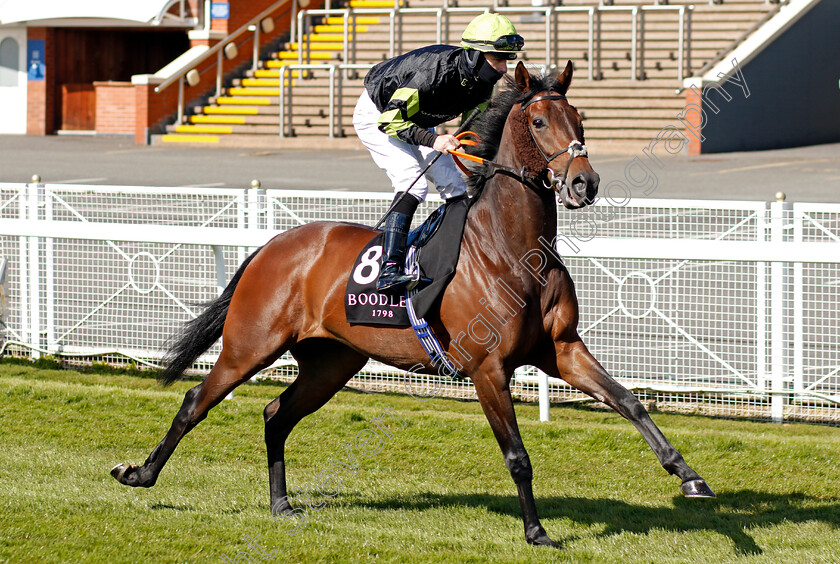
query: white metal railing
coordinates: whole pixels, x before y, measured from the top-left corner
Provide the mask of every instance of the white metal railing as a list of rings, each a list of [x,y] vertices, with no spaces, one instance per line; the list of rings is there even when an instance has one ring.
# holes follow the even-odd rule
[[[152,21],[152,25],[159,25],[168,23],[167,17],[175,19],[177,23],[192,25],[196,25],[198,18],[194,16],[189,19],[186,16],[186,0],[169,0],[161,9]],[[177,19],[174,14],[169,13],[172,8],[177,5],[178,9]]]
[[[326,70],[329,74],[328,119],[328,136],[331,138],[344,136],[343,127],[343,102],[344,82],[348,71],[368,70],[374,65],[368,64],[341,64],[326,63],[322,64],[308,64],[286,65],[280,69],[279,106],[279,137],[293,137],[294,133],[292,120],[293,114],[293,84],[291,79],[294,71],[303,71]]]
[[[506,14],[525,14],[542,15],[545,27],[545,45],[544,50],[545,64],[551,68],[558,65],[559,24],[563,15],[582,12],[588,15],[587,34],[588,80],[602,79],[601,65],[602,37],[601,13],[626,13],[630,16],[631,80],[641,80],[645,78],[645,14],[653,12],[675,12],[678,16],[676,34],[677,52],[677,78],[680,82],[691,73],[691,30],[693,5],[671,6],[655,4],[634,6],[591,6],[497,7],[495,11]],[[402,52],[403,30],[403,20],[405,16],[430,15],[434,22],[437,43],[449,43],[450,35],[449,24],[451,14],[478,14],[490,11],[490,7],[450,7],[445,5],[440,8],[402,8],[362,9],[358,8],[303,10],[297,12],[297,22],[291,42],[297,46],[299,64],[311,64],[311,32],[313,19],[326,16],[341,17],[343,22],[343,39],[342,62],[356,64],[356,17],[368,15],[383,15],[388,17],[389,39],[388,43],[389,57]]]
[[[247,39],[252,41],[252,70],[256,70],[259,62],[260,33],[263,29],[267,32],[274,30],[274,20],[273,16],[279,9],[292,2],[290,10],[294,10],[298,4],[295,0],[279,0],[274,3],[196,58],[189,61],[180,69],[175,72],[154,89],[157,94],[177,82],[178,88],[177,123],[182,123],[184,115],[184,84],[194,76],[194,81],[197,85],[200,73],[196,68],[215,55],[216,59],[215,64],[208,68],[215,68],[216,76],[216,96],[220,96],[222,91],[223,67],[224,57],[231,59],[236,57],[238,53],[237,39],[249,33],[253,35]]]
[[[450,16],[460,14],[478,14],[490,11],[490,7],[453,7],[445,0],[440,8],[402,8],[396,0],[394,7],[379,9],[332,9],[328,0],[325,9],[299,10],[297,0],[278,0],[232,33],[196,57],[187,61],[154,89],[159,93],[177,82],[178,89],[176,122],[181,123],[185,116],[184,84],[198,84],[201,74],[211,68],[215,69],[215,96],[223,94],[224,58],[234,58],[238,55],[239,38],[251,33],[246,40],[252,43],[252,71],[258,68],[261,31],[273,31],[275,19],[286,13],[273,17],[282,7],[291,12],[290,43],[297,45],[297,65],[311,64],[311,31],[313,18],[327,16],[339,16],[343,19],[342,64],[357,65],[356,52],[357,42],[355,21],[357,16],[372,15],[387,15],[389,35],[388,46],[390,58],[403,51],[404,18],[429,14],[434,21],[436,42],[448,44],[450,36]],[[553,68],[558,62],[559,27],[562,16],[581,11],[588,15],[587,38],[588,80],[602,79],[601,64],[601,14],[609,12],[628,12],[631,20],[631,80],[645,79],[645,13],[656,11],[673,11],[679,15],[677,30],[678,67],[677,78],[681,81],[691,72],[691,17],[693,6],[664,6],[659,4],[640,6],[615,6],[603,5],[584,7],[549,6],[539,7],[506,7],[494,2],[493,9],[501,13],[542,15],[545,22],[545,65]],[[214,56],[216,62],[201,72],[197,68]],[[331,78],[336,71],[329,70]]]
[[[536,2],[531,1],[534,4],[538,3],[541,5],[562,5],[562,0],[539,0]],[[507,7],[510,3],[506,0],[493,0],[493,11],[496,11],[500,7]],[[599,0],[598,5],[603,6],[614,6],[614,0]],[[707,0],[708,5],[722,5],[726,2],[723,0]],[[654,5],[669,5],[669,0],[654,0]],[[763,4],[777,4],[786,0],[764,0]],[[443,0],[445,6],[449,4],[450,0]]]
[[[591,350],[617,379],[649,400],[717,414],[840,423],[840,260],[840,205],[718,201],[654,200],[636,198],[620,207],[603,201],[581,211],[560,213],[556,246],[575,280],[581,309],[579,331]],[[197,313],[194,305],[214,298],[246,255],[276,233],[316,220],[341,220],[372,225],[390,204],[391,194],[247,189],[243,190],[50,185],[0,184],[0,257],[8,260],[0,278],[6,302],[1,351],[15,346],[56,355],[124,354],[154,364],[167,337]],[[548,402],[580,398],[573,389],[530,368],[517,372],[514,391],[522,397],[541,397],[546,417]],[[356,385],[373,389],[403,390],[407,375],[372,363]],[[474,397],[469,384],[444,384],[464,397]],[[417,215],[421,218],[440,202],[433,197]],[[201,362],[213,362],[216,347]]]
[[[302,10],[297,13],[297,28],[305,32],[297,37],[298,63],[282,67],[280,71],[279,104],[279,136],[284,137],[295,136],[292,124],[294,92],[293,71],[307,71],[326,70],[329,76],[328,95],[328,137],[343,137],[343,95],[345,81],[357,71],[370,69],[374,64],[356,63],[356,42],[354,36],[356,17],[374,14],[387,14],[389,33],[388,56],[392,57],[402,51],[402,28],[403,14],[431,14],[435,17],[436,42],[448,43],[448,14],[453,13],[485,13],[487,8],[445,8],[345,9]],[[586,7],[508,8],[499,8],[508,13],[541,13],[546,15],[545,56],[547,62],[558,60],[557,45],[559,14],[581,12],[588,14],[587,56],[588,62],[587,77],[591,80],[602,78],[601,65],[601,12],[628,13],[631,17],[631,76],[633,80],[644,79],[644,13],[671,10],[679,15],[677,34],[678,69],[690,70],[690,31],[692,6],[662,6],[650,5],[632,7],[593,6]],[[342,63],[314,63],[310,57],[310,39],[313,17],[341,16],[343,23]],[[683,70],[677,70],[680,77],[684,75]]]

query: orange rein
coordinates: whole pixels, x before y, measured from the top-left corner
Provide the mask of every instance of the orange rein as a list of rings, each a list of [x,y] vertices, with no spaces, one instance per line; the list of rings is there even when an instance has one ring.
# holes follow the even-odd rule
[[[453,156],[453,160],[460,170],[468,176],[472,176],[473,175],[459,159],[460,158],[466,159],[481,164],[486,164],[485,159],[459,151],[450,150],[449,154]],[[473,146],[479,145],[481,141],[479,136],[475,132],[467,130],[454,136],[460,141],[462,145]],[[474,139],[468,137],[470,136],[474,137]]]
[[[519,172],[509,167],[484,158],[459,151],[453,151],[451,150],[447,153],[453,156],[453,160],[460,170],[469,177],[474,175],[459,159],[463,158],[486,166],[492,166],[495,171],[504,174],[513,178],[524,185],[533,189],[539,190],[539,185],[534,182],[539,178],[532,173],[527,172],[524,168]],[[454,136],[463,144],[461,145],[476,146],[481,143],[480,137],[474,131],[465,131]],[[470,136],[475,138],[467,138]]]

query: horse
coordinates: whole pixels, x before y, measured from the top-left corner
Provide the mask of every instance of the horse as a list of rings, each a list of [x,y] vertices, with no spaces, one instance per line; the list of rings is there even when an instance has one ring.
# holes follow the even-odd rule
[[[563,71],[531,76],[521,62],[473,128],[485,138],[475,151],[483,162],[474,178],[474,200],[467,215],[456,273],[427,319],[447,355],[470,378],[518,493],[527,543],[559,547],[547,534],[539,519],[532,489],[532,467],[517,425],[509,384],[515,368],[531,364],[607,405],[635,425],[667,472],[680,477],[682,493],[690,497],[714,497],[714,493],[659,430],[637,398],[608,374],[586,347],[577,331],[579,312],[573,279],[553,248],[557,232],[557,199],[569,210],[594,203],[600,178],[588,162],[580,114],[565,98],[574,70],[570,60]],[[319,409],[371,359],[420,374],[436,374],[436,369],[411,329],[349,325],[344,312],[344,286],[356,257],[377,232],[367,226],[336,222],[312,222],[277,235],[243,262],[222,294],[198,316],[185,324],[159,379],[168,385],[222,336],[222,351],[204,381],[188,391],[170,429],[142,465],[118,464],[110,472],[122,485],[151,488],[178,444],[227,395],[289,350],[300,367],[296,379],[264,409],[271,512],[276,515],[294,515],[287,493],[284,452],[287,437],[301,419]],[[495,324],[496,340],[481,332],[479,321]]]

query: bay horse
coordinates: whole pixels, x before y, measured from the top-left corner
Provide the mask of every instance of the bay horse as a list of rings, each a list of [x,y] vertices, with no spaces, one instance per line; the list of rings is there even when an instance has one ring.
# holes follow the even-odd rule
[[[447,354],[471,380],[518,492],[527,543],[557,546],[540,524],[532,490],[532,467],[518,429],[509,384],[515,368],[531,364],[604,403],[632,422],[653,450],[665,470],[680,477],[682,493],[690,497],[714,497],[714,493],[658,429],[636,397],[608,374],[586,347],[577,332],[578,304],[571,276],[557,255],[543,250],[557,237],[557,198],[571,210],[594,202],[599,180],[586,155],[580,114],[565,98],[574,71],[570,60],[563,72],[533,77],[520,61],[506,90],[497,95],[475,126],[485,138],[478,150],[501,166],[486,166],[479,178],[480,191],[468,214],[456,273],[428,320]],[[376,233],[372,228],[348,223],[315,222],[286,231],[269,241],[242,264],[223,293],[196,318],[186,324],[160,380],[169,385],[200,356],[222,336],[221,355],[203,382],[189,390],[169,430],[142,466],[120,463],[110,472],[122,485],[152,487],[178,443],[230,392],[289,350],[300,366],[297,378],[264,409],[271,510],[274,514],[293,514],[287,495],[284,454],[285,441],[299,420],[319,409],[372,358],[401,369],[430,374],[437,372],[411,328],[384,328],[347,324],[344,308],[344,288],[355,258]],[[491,343],[476,331],[478,319],[494,323],[499,337]],[[502,169],[522,171],[520,175],[493,173]]]

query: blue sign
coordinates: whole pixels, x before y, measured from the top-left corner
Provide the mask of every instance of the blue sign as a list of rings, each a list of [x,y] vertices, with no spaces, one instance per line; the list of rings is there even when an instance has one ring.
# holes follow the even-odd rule
[[[29,81],[43,81],[45,78],[45,63],[44,65],[45,44],[45,40],[28,40],[27,72]]]
[[[229,3],[225,2],[211,2],[211,19],[225,20],[229,19],[230,11],[230,7]]]

